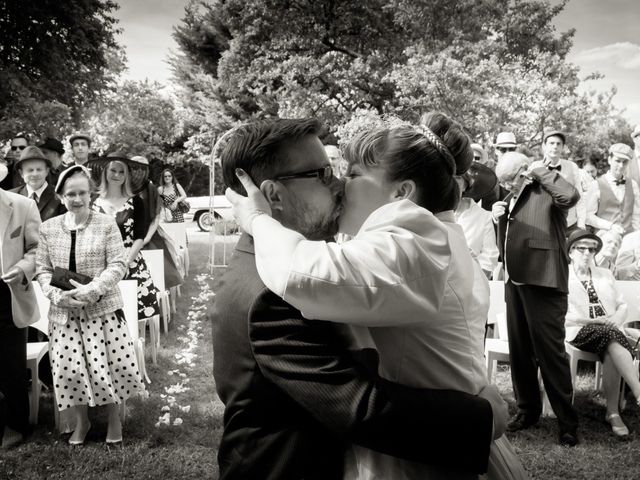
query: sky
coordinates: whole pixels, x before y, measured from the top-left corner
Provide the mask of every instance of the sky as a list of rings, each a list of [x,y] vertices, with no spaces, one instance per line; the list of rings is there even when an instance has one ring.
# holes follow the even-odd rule
[[[555,20],[556,30],[563,32],[575,27],[574,45],[568,57],[569,61],[579,66],[582,78],[596,71],[606,75],[602,80],[583,82],[582,89],[608,91],[613,84],[619,89],[614,101],[617,107],[626,109],[625,115],[634,125],[640,123],[640,0],[570,0],[565,9]],[[120,8],[116,14],[123,32],[120,36],[120,41],[126,48],[129,70],[126,75],[130,79],[142,80],[146,78],[166,84],[170,83],[171,71],[166,59],[171,51],[177,51],[177,46],[172,36],[173,26],[180,23],[188,0],[119,0]],[[552,0],[553,5],[560,0]]]

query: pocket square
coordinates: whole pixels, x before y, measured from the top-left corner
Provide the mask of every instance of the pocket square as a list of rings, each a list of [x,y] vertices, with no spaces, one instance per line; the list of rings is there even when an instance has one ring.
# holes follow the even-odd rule
[[[22,227],[20,226],[18,226],[16,230],[13,231],[10,235],[10,237],[11,239],[16,238],[20,235]]]

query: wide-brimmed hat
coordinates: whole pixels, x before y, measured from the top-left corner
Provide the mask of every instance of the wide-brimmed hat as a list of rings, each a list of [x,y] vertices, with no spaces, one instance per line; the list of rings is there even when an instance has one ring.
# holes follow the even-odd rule
[[[27,146],[22,152],[18,160],[15,162],[14,167],[17,170],[21,168],[22,163],[28,160],[40,160],[45,162],[49,168],[53,168],[51,162],[42,152],[38,147],[34,146]]]
[[[496,147],[512,148],[517,146],[515,135],[513,132],[500,132],[497,136],[495,144]]]
[[[134,157],[132,158],[121,152],[112,152],[105,156],[91,159],[87,162],[87,166],[91,169],[93,180],[99,185],[101,180],[103,170],[104,170],[110,161],[120,161],[128,166],[130,175],[130,182],[133,193],[137,194],[145,188],[148,182],[149,170],[149,165],[142,162],[138,159],[144,157]]]
[[[629,146],[623,143],[618,143],[611,145],[609,149],[609,153],[615,157],[623,159],[629,161],[633,158],[634,154],[633,149]]]
[[[73,142],[78,139],[84,139],[89,143],[87,144],[91,145],[91,137],[87,134],[83,132],[76,132],[70,137],[69,142],[70,145],[73,146]]]
[[[482,199],[494,189],[498,181],[498,180],[494,172],[488,167],[478,162],[474,161],[465,175],[469,182],[469,187],[464,191],[462,196],[478,201]]]
[[[597,247],[596,254],[602,249],[603,243],[601,238],[595,234],[586,230],[578,229],[572,232],[569,236],[567,240],[567,252],[570,252],[573,244],[580,240],[588,239],[597,242]]]
[[[42,144],[38,145],[38,148],[53,151],[63,155],[65,151],[62,143],[56,139],[48,137]]]
[[[562,138],[563,143],[566,143],[566,134],[563,132],[559,130],[551,128],[548,128],[544,130],[543,135],[543,139],[542,143],[544,144],[549,137],[553,136],[557,136],[561,138]]]

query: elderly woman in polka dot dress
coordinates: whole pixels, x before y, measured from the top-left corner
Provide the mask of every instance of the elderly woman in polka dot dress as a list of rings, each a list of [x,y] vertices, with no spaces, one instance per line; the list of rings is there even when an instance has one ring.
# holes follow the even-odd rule
[[[117,284],[124,276],[126,269],[126,256],[119,229],[113,218],[90,210],[92,185],[89,171],[83,166],[73,166],[60,174],[56,190],[69,212],[43,223],[40,230],[40,241],[37,253],[37,279],[44,293],[50,299],[49,322],[50,355],[57,406],[60,410],[75,409],[76,427],[69,440],[69,444],[78,445],[82,444],[91,426],[88,416],[88,407],[106,406],[108,411],[107,443],[122,442],[122,427],[119,407],[124,400],[144,389],[136,361],[135,351],[122,310],[123,304]],[[55,266],[93,278],[86,286],[71,280],[73,289],[65,290],[52,286],[51,281]]]
[[[595,266],[594,257],[602,247],[602,240],[596,235],[583,230],[575,230],[570,236],[567,245],[570,259],[568,307],[565,324],[567,341],[580,350],[597,354],[603,362],[603,387],[607,406],[606,421],[611,425],[613,433],[618,436],[626,436],[630,433],[620,416],[618,408],[619,390],[620,375],[630,387],[637,402],[640,406],[640,385],[637,368],[633,364],[633,350],[621,326],[627,317],[627,306],[622,297],[617,291],[613,274],[607,269]]]

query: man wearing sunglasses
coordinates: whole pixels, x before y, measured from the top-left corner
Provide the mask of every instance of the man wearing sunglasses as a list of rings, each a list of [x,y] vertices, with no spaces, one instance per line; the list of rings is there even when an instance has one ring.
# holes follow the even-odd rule
[[[252,238],[243,233],[217,291],[212,318],[214,349],[214,371],[217,393],[225,405],[223,433],[218,453],[220,480],[244,479],[343,479],[344,456],[352,442],[398,457],[458,469],[471,474],[482,473],[486,466],[492,418],[491,406],[482,399],[458,392],[422,390],[397,385],[378,379],[376,363],[364,364],[360,360],[368,358],[362,351],[352,351],[357,343],[350,333],[329,322],[305,320],[300,313],[266,288],[257,274]],[[333,175],[331,165],[319,138],[320,126],[316,120],[287,120],[281,119],[245,125],[232,132],[221,146],[220,160],[226,185],[238,193],[246,194],[236,174],[236,169],[243,169],[258,186],[269,202],[274,218],[312,240],[329,240],[337,233],[344,185]]]
[[[14,164],[20,157],[23,150],[26,149],[29,143],[27,137],[22,134],[17,134],[11,141],[10,146],[5,157],[5,163],[8,169],[8,175],[4,180],[0,182],[0,188],[6,190],[10,190],[15,187],[22,185],[24,183],[20,175],[14,168]]]
[[[495,149],[496,163],[499,162],[503,155],[508,152],[512,152],[516,150],[517,145],[515,135],[513,132],[499,132],[496,138]]]

